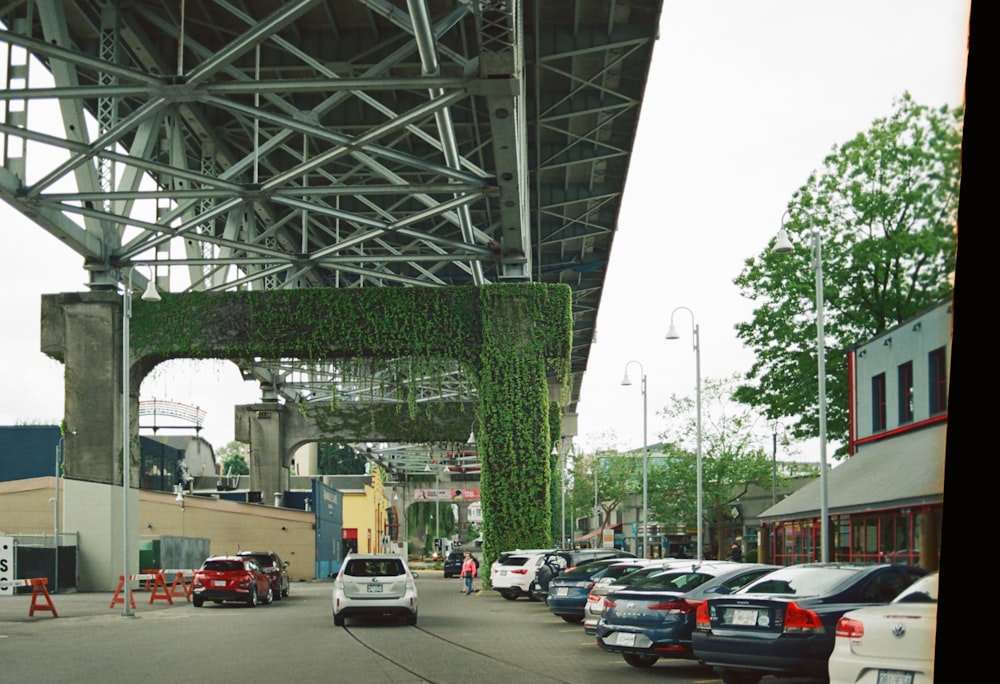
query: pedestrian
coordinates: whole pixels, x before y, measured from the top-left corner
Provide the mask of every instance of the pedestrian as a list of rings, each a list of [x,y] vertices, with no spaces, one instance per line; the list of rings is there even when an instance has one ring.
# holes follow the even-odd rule
[[[461,568],[460,575],[464,580],[465,586],[465,595],[467,596],[473,593],[473,579],[475,578],[477,571],[476,563],[470,551],[464,551],[464,560]]]
[[[740,545],[737,540],[733,540],[730,547],[730,560],[737,562],[742,562],[742,549]]]

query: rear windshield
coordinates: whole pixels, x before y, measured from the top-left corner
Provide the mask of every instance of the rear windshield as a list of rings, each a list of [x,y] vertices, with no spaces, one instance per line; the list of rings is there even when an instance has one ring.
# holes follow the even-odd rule
[[[253,555],[249,557],[253,557],[262,567],[270,567],[274,565],[272,558],[268,555]]]
[[[500,559],[500,564],[508,566],[523,566],[528,562],[529,558],[528,556],[508,556],[508,557]]]
[[[804,596],[814,596],[828,593],[856,574],[857,569],[828,567],[805,567],[782,568],[744,587],[737,593],[762,593]]]
[[[653,575],[629,587],[631,589],[640,590],[673,591],[683,593],[688,592],[712,578],[710,575],[686,571],[667,572]]]
[[[370,559],[366,560],[360,559],[353,559],[348,561],[343,574],[358,577],[397,576],[405,574],[405,569],[400,559]]]
[[[224,560],[222,561],[206,561],[203,565],[203,570],[212,571],[241,571],[245,569],[242,561],[232,560]]]

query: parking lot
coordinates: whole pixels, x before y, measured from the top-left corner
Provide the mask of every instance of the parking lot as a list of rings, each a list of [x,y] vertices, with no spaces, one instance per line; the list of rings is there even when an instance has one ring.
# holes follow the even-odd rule
[[[0,598],[0,647],[5,681],[22,683],[62,681],[93,682],[216,682],[227,673],[252,673],[253,681],[284,681],[315,677],[337,682],[490,682],[519,683],[653,681],[687,684],[720,682],[711,670],[689,661],[661,661],[648,670],[630,667],[617,655],[601,651],[579,625],[568,624],[551,614],[544,604],[523,599],[508,601],[488,589],[466,598],[458,578],[444,579],[440,571],[419,571],[420,613],[416,628],[383,621],[349,621],[344,628],[333,626],[329,581],[295,582],[287,599],[252,609],[237,604],[207,605],[199,609],[180,598],[172,605],[159,599],[150,606],[148,593],[137,592],[135,617],[123,617],[121,604],[110,608],[111,593],[58,594],[52,597],[59,618],[43,612],[29,618],[30,595]],[[808,680],[780,680],[782,684],[805,684]]]

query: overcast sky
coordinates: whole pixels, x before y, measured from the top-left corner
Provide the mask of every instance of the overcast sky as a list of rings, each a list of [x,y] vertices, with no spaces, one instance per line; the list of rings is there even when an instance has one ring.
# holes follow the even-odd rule
[[[733,282],[745,259],[760,252],[774,236],[789,199],[830,151],[893,111],[893,101],[908,90],[918,103],[934,106],[963,104],[969,0],[666,0],[621,213],[599,311],[598,328],[580,398],[577,450],[593,448],[612,430],[623,448],[637,448],[644,438],[639,364],[628,365],[632,387],[620,386],[628,361],[638,361],[647,377],[647,442],[656,443],[664,426],[658,414],[673,394],[694,396],[695,374],[691,314],[681,309],[674,316],[681,340],[664,340],[672,310],[687,306],[700,329],[702,378],[716,378],[747,370],[753,359],[735,337],[734,325],[749,318],[753,303],[742,300]],[[63,414],[63,367],[39,352],[39,311],[41,294],[86,290],[81,257],[7,206],[0,203],[0,234],[9,251],[0,276],[0,311],[5,325],[0,340],[7,389],[0,396],[0,425],[60,422]],[[141,398],[179,401],[208,411],[203,436],[217,448],[233,439],[233,405],[258,401],[257,383],[244,383],[235,365],[205,361],[195,372],[169,372],[161,366],[143,384]]]

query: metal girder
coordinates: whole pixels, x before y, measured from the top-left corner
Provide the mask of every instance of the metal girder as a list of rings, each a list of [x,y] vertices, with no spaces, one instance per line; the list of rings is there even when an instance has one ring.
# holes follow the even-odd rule
[[[117,287],[123,270],[140,263],[149,268],[133,271],[140,287],[149,271],[161,289],[177,292],[253,288],[483,285],[504,279],[568,284],[573,290],[572,386],[567,411],[574,411],[591,344],[663,0],[133,0],[13,0],[0,4],[0,43],[6,43],[0,126],[0,197],[80,254],[93,288]],[[326,400],[352,390],[340,381],[344,368],[292,368],[294,361],[246,361],[244,372],[273,383],[286,400]],[[434,392],[470,396],[457,367],[454,387],[421,387],[418,393],[430,401]]]

